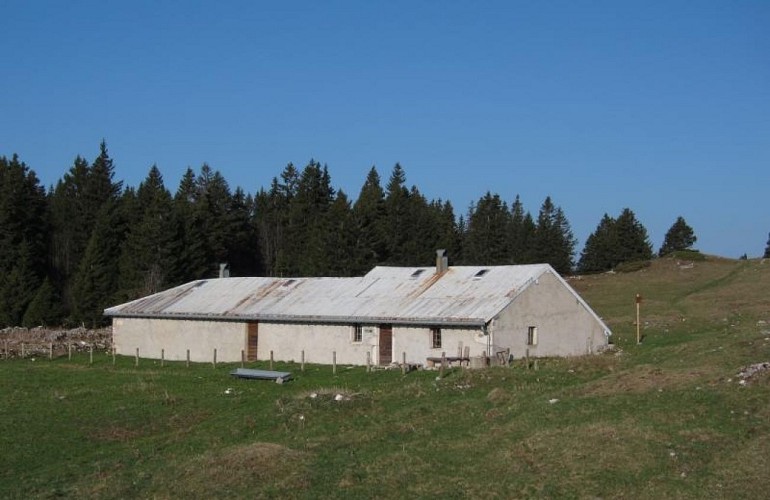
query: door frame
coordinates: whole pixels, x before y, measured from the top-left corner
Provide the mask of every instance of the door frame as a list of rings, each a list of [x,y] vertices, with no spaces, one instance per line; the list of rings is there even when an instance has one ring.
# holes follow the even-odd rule
[[[393,363],[393,328],[391,324],[380,324],[378,332],[378,365],[383,365]],[[385,342],[384,341],[384,337],[389,338],[389,349],[384,353],[389,354],[390,358],[384,363],[383,356],[383,349]],[[384,331],[388,334],[383,335]]]

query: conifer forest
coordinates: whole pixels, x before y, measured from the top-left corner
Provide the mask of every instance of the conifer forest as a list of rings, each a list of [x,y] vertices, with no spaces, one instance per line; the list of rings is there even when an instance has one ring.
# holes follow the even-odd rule
[[[623,262],[650,259],[654,255],[646,230],[627,207],[616,218],[605,214],[576,263],[576,241],[565,212],[548,196],[534,214],[525,208],[514,193],[510,206],[500,194],[487,192],[460,215],[449,200],[426,199],[417,186],[407,186],[405,170],[397,163],[384,179],[373,166],[356,197],[334,188],[328,167],[312,160],[300,168],[289,163],[269,184],[253,194],[230,186],[222,174],[204,163],[197,172],[189,167],[174,190],[165,185],[161,171],[153,165],[139,186],[126,186],[115,180],[115,170],[105,142],[93,162],[78,156],[59,180],[48,188],[42,186],[34,171],[15,155],[0,160],[0,326],[103,325],[102,309],[194,280],[217,277],[220,263],[227,263],[232,276],[362,276],[375,265],[426,266],[434,262],[436,249],[446,249],[453,265],[491,265],[549,263],[560,273],[606,271]],[[677,231],[665,251],[695,242],[691,228],[677,218]]]

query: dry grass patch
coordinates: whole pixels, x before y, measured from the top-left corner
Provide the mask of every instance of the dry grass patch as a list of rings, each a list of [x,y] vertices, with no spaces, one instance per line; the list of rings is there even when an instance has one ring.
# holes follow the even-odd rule
[[[610,374],[600,379],[586,384],[577,391],[577,396],[608,396],[622,394],[641,394],[658,390],[671,390],[684,388],[700,382],[704,383],[718,378],[714,371],[702,367],[678,370],[665,369],[650,365],[639,365],[628,370]]]
[[[310,457],[308,453],[294,450],[278,444],[263,442],[255,442],[211,451],[180,463],[170,465],[162,475],[155,477],[153,486],[160,496],[181,498],[186,497],[205,498],[229,496],[246,496],[253,498],[269,497],[275,495],[287,495],[294,496],[310,487],[309,470]]]
[[[619,477],[638,478],[648,469],[656,466],[666,452],[664,436],[646,427],[639,427],[632,419],[615,423],[590,423],[579,425],[571,425],[534,432],[522,440],[507,446],[503,446],[491,457],[490,464],[496,464],[493,473],[499,477],[518,477],[520,481],[537,491],[541,491],[550,484],[558,483],[563,491],[580,491],[586,494],[606,494],[612,491],[611,483]],[[614,476],[608,484],[609,476]]]
[[[706,485],[704,497],[721,498],[765,498],[770,488],[770,453],[770,435],[764,434],[748,441],[727,453],[721,454],[712,466],[715,478]]]
[[[118,443],[123,443],[135,440],[155,433],[157,429],[152,429],[151,426],[144,425],[140,427],[133,427],[122,425],[110,425],[95,429],[92,433],[93,438],[100,441]]]

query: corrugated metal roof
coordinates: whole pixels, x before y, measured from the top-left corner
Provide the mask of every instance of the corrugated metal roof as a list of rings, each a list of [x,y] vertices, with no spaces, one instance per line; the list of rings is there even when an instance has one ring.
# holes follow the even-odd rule
[[[438,276],[433,267],[376,267],[363,277],[345,278],[273,278],[259,277],[225,278],[196,281],[105,310],[105,315],[119,317],[165,317],[237,320],[336,322],[483,325],[492,319],[522,291],[544,273],[553,273],[582,301],[548,264],[514,266],[455,266]]]

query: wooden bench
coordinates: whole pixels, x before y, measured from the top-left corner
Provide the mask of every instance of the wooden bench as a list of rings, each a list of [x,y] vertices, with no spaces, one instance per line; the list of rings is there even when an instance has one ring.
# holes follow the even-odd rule
[[[428,368],[429,367],[433,367],[441,364],[443,359],[450,367],[454,363],[458,363],[461,367],[465,362],[465,366],[469,366],[470,362],[470,357],[459,357],[455,356],[451,357],[448,356],[443,358],[441,357],[430,357],[426,358]]]

